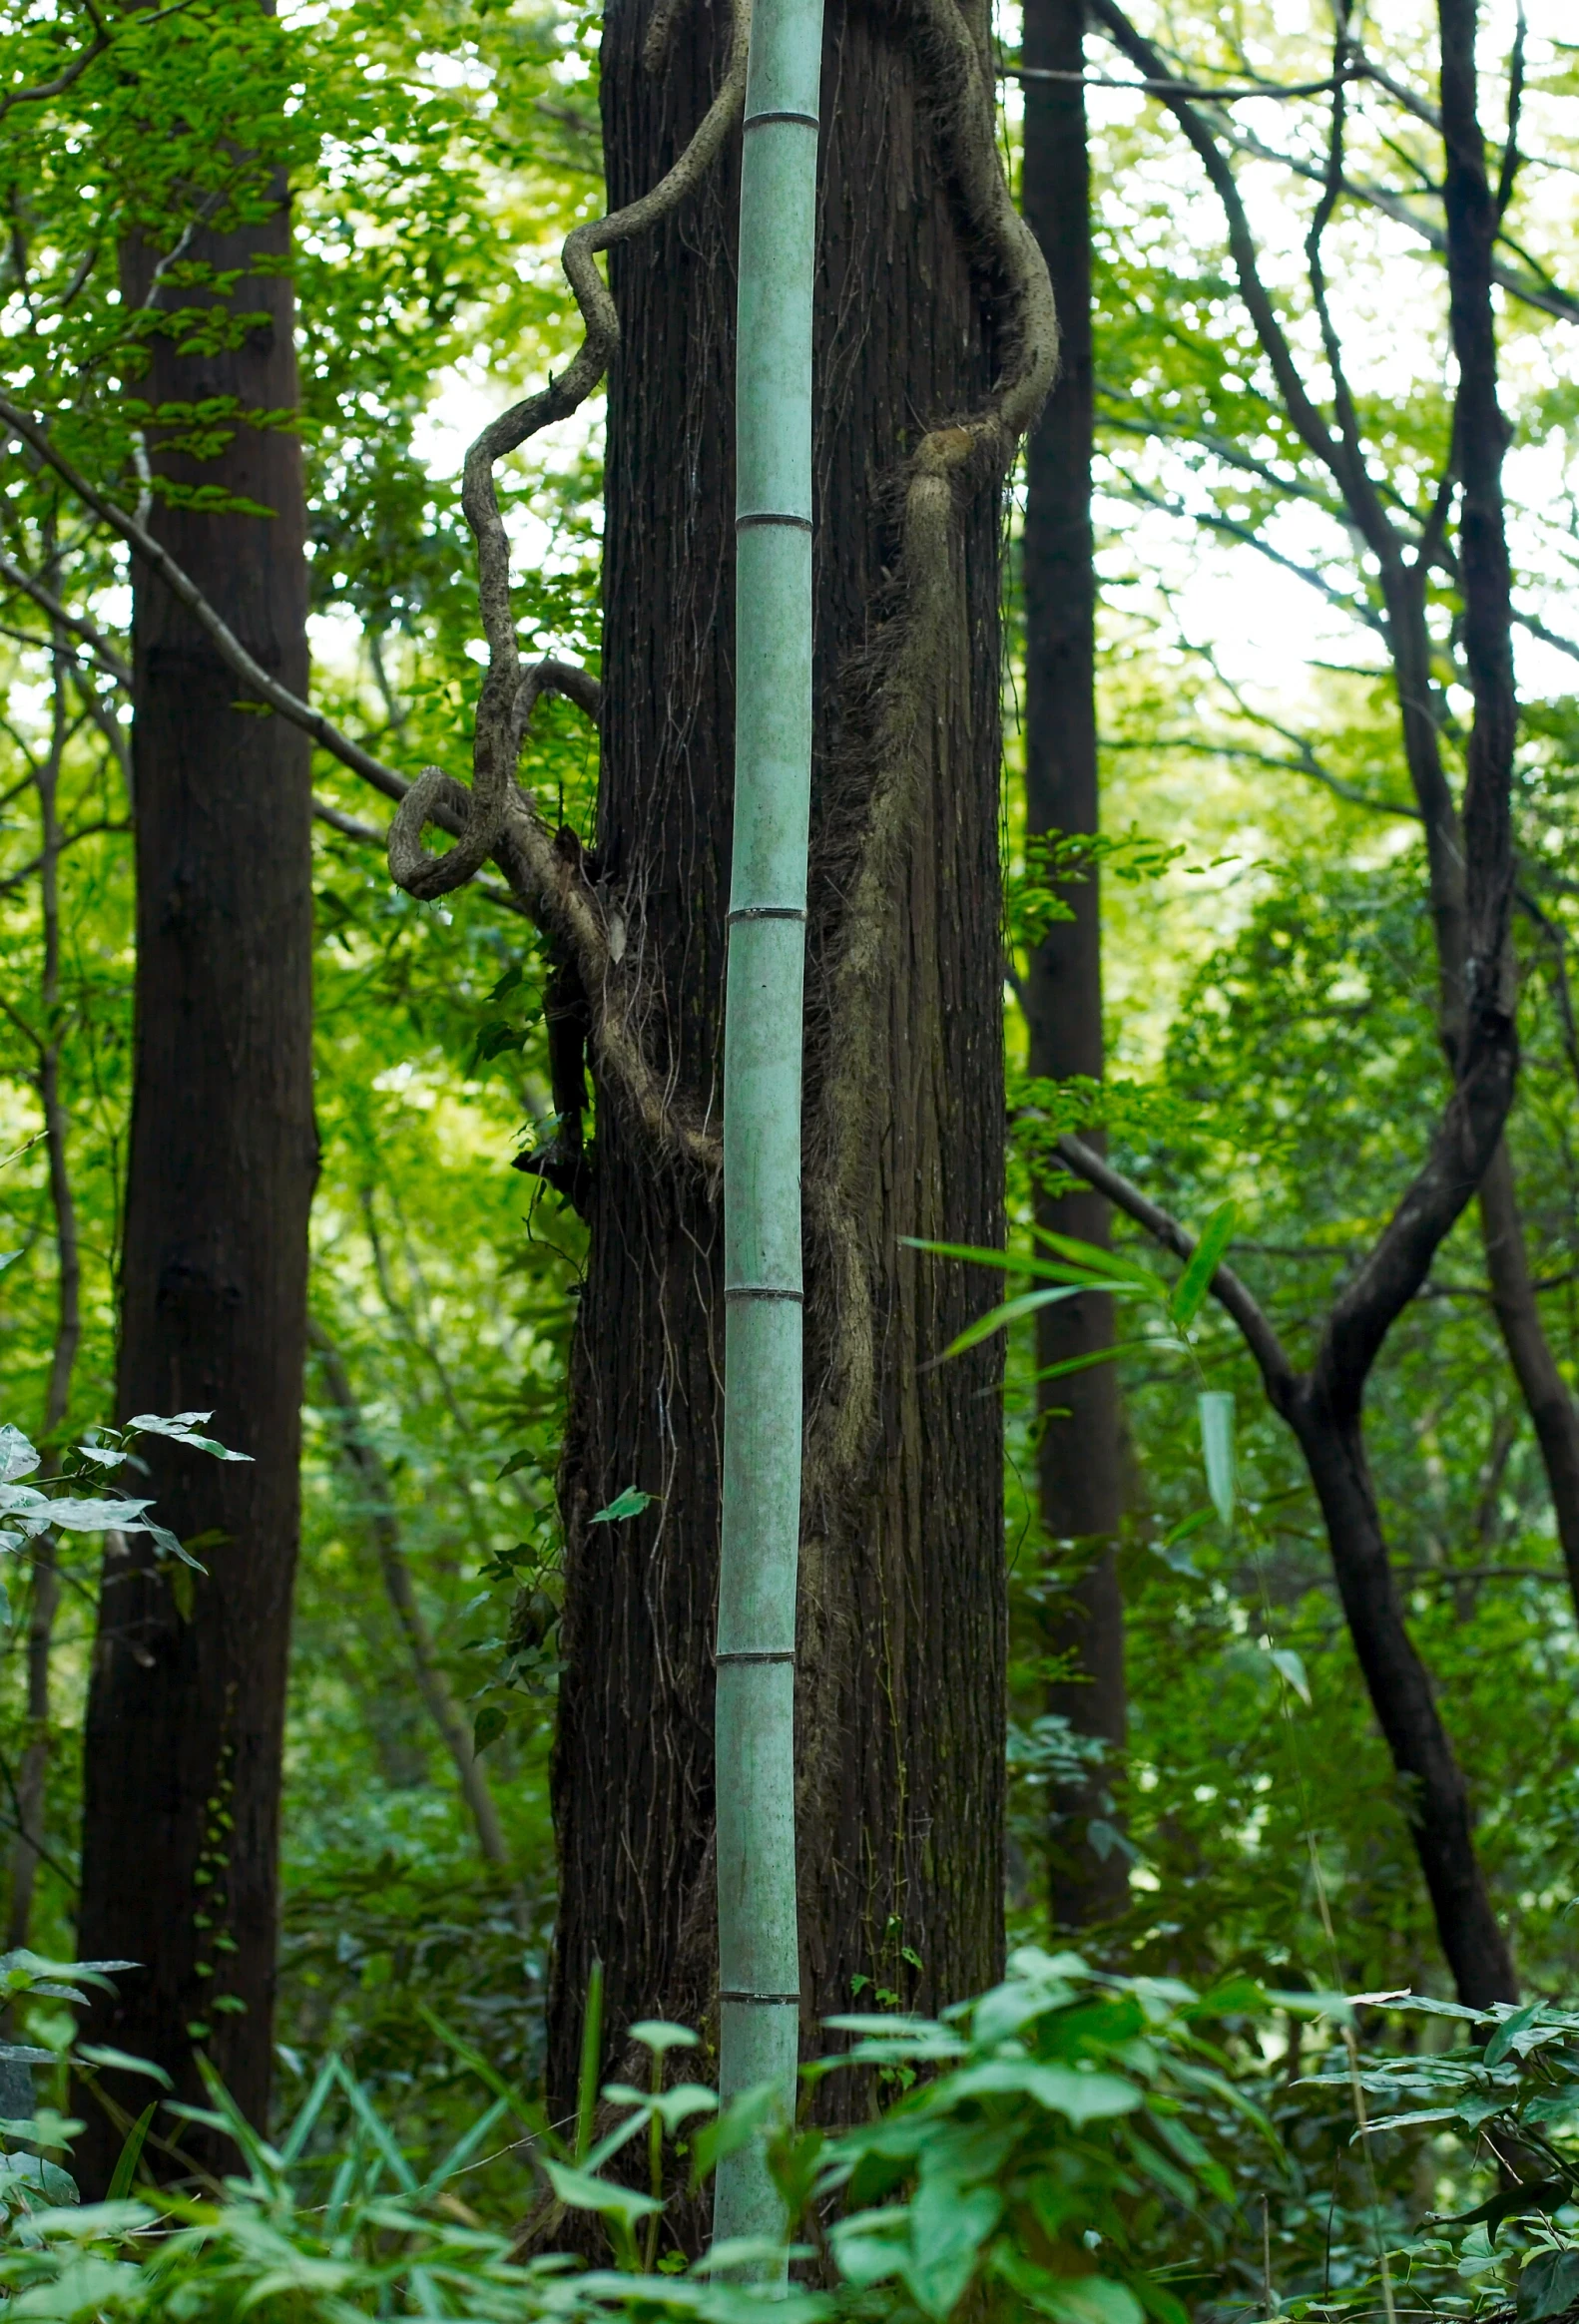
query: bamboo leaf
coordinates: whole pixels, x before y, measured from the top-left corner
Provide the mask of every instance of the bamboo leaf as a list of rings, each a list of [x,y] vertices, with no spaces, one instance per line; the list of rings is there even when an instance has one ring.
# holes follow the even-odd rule
[[[937,1361],[946,1361],[968,1350],[1024,1316],[1042,1307],[1076,1295],[1083,1286],[1071,1285],[1059,1287],[1046,1287],[1019,1294],[991,1309],[957,1335]]]
[[[1050,1380],[1081,1371],[1128,1354],[1172,1344],[1151,1338],[1139,1338],[1121,1342],[1117,1342],[1038,1370],[1032,1377],[1037,1381]]]
[[[902,1244],[931,1254],[952,1257],[978,1264],[996,1267],[1007,1273],[1027,1275],[1039,1279],[1077,1286],[1112,1290],[1112,1279],[1106,1272],[1077,1266],[1067,1261],[1050,1262],[1025,1253],[1019,1253],[987,1247],[902,1237]]]
[[[1232,1529],[1237,1496],[1237,1471],[1234,1400],[1232,1391],[1202,1391],[1197,1400],[1209,1495],[1225,1528]]]
[[[1181,1327],[1187,1327],[1194,1319],[1208,1295],[1212,1280],[1231,1239],[1237,1217],[1237,1204],[1227,1199],[1214,1210],[1207,1222],[1169,1303],[1170,1314]]]
[[[1114,1282],[1134,1287],[1167,1301],[1168,1289],[1161,1277],[1138,1261],[1078,1238],[1066,1236],[1035,1225],[1032,1230],[1037,1239],[1062,1257]]]

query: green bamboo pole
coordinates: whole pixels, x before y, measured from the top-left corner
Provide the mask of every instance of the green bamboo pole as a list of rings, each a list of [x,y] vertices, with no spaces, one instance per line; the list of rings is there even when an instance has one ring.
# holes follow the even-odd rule
[[[800,1085],[811,716],[811,332],[821,0],[756,0],[751,37],[742,176],[737,410],[737,729],[725,1062],[726,1407],[716,1725],[722,2098],[772,2083],[793,2108],[799,2017],[793,1794],[794,1629],[801,1449]],[[783,2212],[759,2149],[727,2156],[715,2182],[715,2239],[784,2233]]]

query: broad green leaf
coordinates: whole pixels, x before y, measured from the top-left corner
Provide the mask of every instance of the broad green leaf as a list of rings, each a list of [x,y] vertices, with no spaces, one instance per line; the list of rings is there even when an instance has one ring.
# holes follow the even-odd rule
[[[663,2203],[659,2199],[629,2187],[606,2180],[576,2166],[549,2159],[543,2164],[559,2200],[569,2208],[588,2211],[615,2219],[627,2225],[635,2220],[663,2210]]]
[[[1033,2060],[996,2059],[969,2066],[946,2078],[943,2087],[950,2098],[992,2093],[1024,2094],[1049,2111],[1058,2112],[1077,2128],[1087,2121],[1129,2112],[1142,2102],[1143,2092],[1134,2082],[1098,2071],[1082,2072],[1065,2066],[1041,2064]]]
[[[1541,2015],[1543,2004],[1536,2000],[1517,2010],[1499,2025],[1485,2047],[1483,2062],[1488,2069],[1502,2064],[1513,2051],[1518,2037],[1529,2029]]]
[[[252,1462],[253,1456],[232,1450],[213,1438],[199,1432],[196,1424],[209,1422],[213,1413],[194,1411],[167,1418],[150,1414],[135,1415],[127,1424],[126,1434],[154,1434],[206,1452],[224,1462]]]
[[[1295,1649],[1283,1647],[1269,1648],[1269,1657],[1274,1666],[1307,1706],[1311,1707],[1312,1699],[1308,1677],[1302,1657]]]
[[[1197,1397],[1205,1469],[1210,1497],[1225,1528],[1232,1531],[1237,1499],[1237,1465],[1235,1445],[1235,1409],[1232,1391],[1206,1390]]]
[[[478,1755],[485,1750],[504,1733],[509,1723],[508,1713],[501,1705],[484,1703],[475,1714],[473,1725],[473,1749]]]
[[[40,1456],[35,1448],[19,1429],[10,1424],[4,1424],[0,1429],[0,1484],[8,1483],[16,1479],[33,1473],[39,1465]]]
[[[1520,2275],[1515,2302],[1519,2324],[1544,2324],[1544,2320],[1563,2314],[1579,2302],[1579,2250],[1544,2250],[1531,2258]]]
[[[698,2047],[700,2038],[695,2032],[687,2028],[662,2021],[644,2021],[633,2024],[629,2030],[629,2038],[656,2053],[662,2054],[673,2048]]]
[[[1226,1200],[1215,1209],[1204,1228],[1169,1302],[1169,1310],[1174,1320],[1184,1329],[1192,1322],[1208,1295],[1213,1277],[1232,1237],[1237,1215],[1237,1206],[1233,1200]]]
[[[986,2184],[962,2193],[954,2180],[929,2180],[924,2174],[909,2207],[909,2251],[902,2270],[903,2279],[925,2314],[939,2320],[946,2318],[959,2302],[976,2271],[980,2248],[1001,2218],[1004,2198],[996,2188]]]

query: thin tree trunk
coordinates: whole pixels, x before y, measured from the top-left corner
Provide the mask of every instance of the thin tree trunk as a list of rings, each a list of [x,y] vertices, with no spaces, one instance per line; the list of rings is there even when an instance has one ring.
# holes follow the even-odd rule
[[[1500,1927],[1478,1862],[1467,1786],[1432,1695],[1428,1674],[1410,1638],[1375,1502],[1357,1411],[1335,1416],[1318,1392],[1308,1384],[1291,1401],[1287,1413],[1301,1441],[1328,1532],[1334,1575],[1358,1660],[1394,1766],[1404,1782],[1410,1829],[1457,1997],[1473,2008],[1519,1998],[1511,1950]]]
[[[1024,531],[1027,835],[1095,833],[1099,822],[1095,672],[1095,582],[1091,512],[1093,409],[1089,153],[1083,87],[1075,80],[1027,82],[1023,138],[1023,209],[1048,262],[1061,325],[1061,373],[1028,446]],[[1116,1556],[1123,1497],[1118,1380],[1113,1365],[1101,1364],[1039,1385],[1039,1513],[1049,1542],[1062,1546],[1044,1619],[1043,1649],[1062,1666],[1047,1692],[1047,1707],[1107,1748],[1109,1764],[1058,1790],[1051,1803],[1049,1906],[1055,1930],[1108,1919],[1123,1911],[1128,1895],[1127,1859],[1121,1847],[1092,1845],[1091,1823],[1114,1826],[1110,1795],[1126,1733],[1123,1607]],[[1029,957],[1026,983],[1029,1071],[1038,1078],[1102,1077],[1104,1063],[1099,881],[1096,867],[1067,893],[1074,919],[1053,925]],[[1049,1367],[1112,1344],[1114,1303],[1102,1294],[1084,1294],[1042,1309],[1037,1330],[1038,1367]],[[1084,65],[1085,0],[1027,0],[1022,48],[1027,66],[1078,76]],[[1104,1246],[1109,1238],[1109,1206],[1099,1194],[1086,1187],[1056,1198],[1037,1192],[1041,1225]]]
[[[1542,1322],[1528,1264],[1509,1152],[1505,1139],[1500,1143],[1479,1191],[1479,1215],[1494,1310],[1522,1396],[1534,1426],[1548,1482],[1560,1544],[1575,1606],[1579,1611],[1579,1408],[1558,1366]]]
[[[61,845],[58,793],[67,732],[64,640],[57,628],[51,744],[36,779],[41,821],[40,871],[43,962],[40,996],[42,1033],[37,1083],[43,1117],[57,1259],[57,1322],[43,1416],[44,1475],[58,1474],[60,1451],[55,1439],[67,1416],[81,1334],[81,1266],[79,1233],[68,1152],[68,1121],[61,1094],[59,858]],[[37,1871],[45,1844],[48,1775],[52,1756],[51,1691],[53,1628],[60,1597],[56,1538],[46,1533],[33,1549],[26,1656],[27,1740],[17,1778],[16,1812],[19,1829],[13,1851],[7,1946],[18,1950],[29,1943]]]
[[[182,2098],[203,2101],[193,2052],[205,2051],[252,2122],[265,2121],[272,2046],[280,1776],[291,1592],[298,1538],[300,1403],[306,1316],[306,1225],[317,1157],[311,1091],[309,744],[293,725],[238,706],[239,686],[197,622],[133,560],[138,920],[137,1039],[126,1216],[119,1405],[122,1414],[212,1409],[214,1433],[252,1462],[233,1466],[150,1439],[148,1488],[178,1538],[201,1541],[202,1578],[157,1570],[135,1537],[127,1557],[107,1557],[87,1709],[81,1943],[85,1955],[139,1961],[92,2017],[94,2036],[165,2067]],[[258,661],[299,696],[306,688],[304,518],[299,443],[288,429],[240,426],[226,451],[202,465],[153,453],[179,479],[224,488],[272,510],[268,518],[156,505],[153,529]],[[235,396],[246,410],[295,407],[288,211],[282,194],[267,222],[231,235],[197,235],[188,255],[241,270],[229,302],[265,316],[235,349],[192,355],[156,335],[141,392],[155,404]],[[78,2159],[86,2192],[103,2193],[122,2138],[90,2098]],[[150,255],[133,248],[123,270],[129,299],[149,293]],[[187,2124],[186,2148],[225,2168],[226,2142]],[[145,2086],[128,2083],[117,2094],[140,2108]]]
[[[1509,1145],[1505,1136],[1498,1144],[1478,1194],[1479,1224],[1497,1325],[1537,1439],[1574,1603],[1579,1612],[1579,1410],[1548,1341],[1531,1275]],[[1442,766],[1439,732],[1429,697],[1431,650],[1418,574],[1409,573],[1389,593],[1388,633],[1407,763],[1424,822],[1431,910],[1436,942],[1441,1037],[1450,1064],[1462,1034],[1465,1003],[1465,920],[1463,834]]]
[[[1429,902],[1437,954],[1440,1030],[1450,1064],[1463,1031],[1466,947],[1465,840],[1442,757],[1425,590],[1449,505],[1448,476],[1423,544],[1396,528],[1363,467],[1356,440],[1352,457],[1338,456],[1322,420],[1306,397],[1285,385],[1284,402],[1307,444],[1327,462],[1350,522],[1376,558],[1405,761],[1424,827]],[[1556,1365],[1530,1278],[1510,1162],[1494,1156],[1478,1210],[1497,1323],[1536,1431],[1557,1527],[1579,1611],[1579,1410]],[[1470,137],[1460,117],[1474,117],[1474,0],[1449,0],[1441,15],[1444,69],[1457,88],[1455,121],[1443,123],[1459,154],[1452,167],[1455,217],[1449,251],[1455,333],[1468,328],[1478,291],[1469,287],[1463,259],[1469,241],[1493,248],[1498,204],[1487,182],[1471,194]],[[1491,510],[1482,474],[1488,460],[1500,463],[1503,423],[1496,408],[1494,331],[1488,301],[1483,320],[1471,327],[1481,351],[1460,374],[1452,457],[1465,485],[1463,584],[1468,592],[1471,565],[1483,573],[1487,543],[1500,521],[1500,494]],[[1283,379],[1281,333],[1268,305],[1259,302],[1253,243],[1226,164],[1202,118],[1182,100],[1172,106],[1224,200],[1241,280],[1264,346]],[[1148,74],[1165,75],[1164,59],[1133,30],[1114,0],[1093,0],[1102,22],[1134,64]],[[1508,716],[1517,715],[1509,661]]]
[[[367,1434],[360,1407],[338,1349],[320,1325],[309,1325],[309,1338],[337,1415],[342,1458],[360,1488],[385,1591],[407,1644],[422,1700],[454,1766],[459,1787],[475,1825],[480,1852],[488,1863],[508,1870],[510,1852],[486,1776],[461,1707],[452,1690],[418,1600],[401,1540],[398,1515],[385,1465]]]
[[[1427,536],[1408,556],[1365,461],[1360,429],[1327,304],[1320,241],[1340,192],[1344,88],[1334,90],[1326,188],[1305,247],[1333,393],[1331,420],[1314,401],[1260,273],[1254,237],[1229,165],[1207,118],[1178,94],[1166,98],[1222,201],[1240,289],[1292,422],[1342,494],[1350,521],[1378,562],[1409,769],[1424,818],[1447,1050],[1455,1084],[1425,1161],[1362,1266],[1341,1288],[1324,1322],[1312,1371],[1298,1376],[1253,1299],[1226,1269],[1213,1282],[1255,1352],[1272,1401],[1298,1432],[1326,1520],[1333,1566],[1376,1717],[1410,1792],[1408,1812],[1444,1951],[1467,2003],[1516,1998],[1516,1977],[1474,1849],[1463,1779],[1402,1618],[1364,1461],[1361,1414],[1365,1385],[1391,1325],[1423,1282],[1441,1241],[1495,1163],[1513,1095],[1517,1064],[1516,979],[1510,940],[1513,879],[1511,792],[1517,709],[1511,647],[1512,608],[1501,477],[1507,432],[1498,403],[1492,269],[1497,215],[1476,111],[1475,0],[1438,0],[1450,335],[1459,373],[1452,452],[1463,492],[1458,530],[1464,647],[1474,704],[1461,820],[1457,817],[1440,757],[1430,696],[1431,654],[1422,615],[1425,572],[1452,505],[1445,478]],[[1173,1249],[1189,1249],[1189,1238],[1093,1153],[1063,1141],[1077,1167]],[[1142,74],[1166,81],[1167,64],[1113,0],[1090,0],[1095,16]]]
[[[990,1980],[1001,1956],[1003,1729],[1001,1443],[991,1358],[922,1371],[971,1312],[964,1271],[921,1259],[902,1235],[993,1240],[1000,1225],[1002,1100],[997,861],[997,509],[990,485],[958,486],[965,530],[946,581],[954,616],[924,730],[929,761],[884,890],[868,1015],[831,1026],[827,993],[871,777],[846,680],[872,638],[897,550],[898,482],[918,429],[971,409],[992,386],[993,341],[903,25],[856,5],[830,9],[825,36],[814,412],[816,711],[808,975],[808,1122],[817,1121],[839,1041],[876,1040],[861,1132],[855,1264],[870,1268],[873,1427],[861,1427],[852,1493],[808,1492],[802,1541],[797,1717],[802,2029],[848,2004],[863,1978],[927,2010]],[[600,1087],[587,1263],[560,1486],[567,1538],[564,1673],[554,1786],[562,1881],[548,2075],[556,2105],[573,2095],[582,1999],[592,1956],[605,1960],[613,2033],[641,2014],[702,2023],[714,2012],[712,1654],[718,1548],[722,1251],[712,1190],[655,1165],[611,1093]],[[716,1123],[733,717],[732,398],[738,163],[716,172],[679,219],[611,262],[624,335],[609,387],[605,696],[597,869],[641,901],[626,934],[653,995],[647,1030],[679,1106]],[[619,0],[606,17],[602,88],[611,202],[652,185],[702,113],[725,53],[723,10],[707,1],[672,17],[657,71],[642,61],[652,13],[643,0]],[[807,1404],[815,1415],[845,1354],[826,1246],[807,1240]],[[627,1523],[588,1522],[631,1484],[659,1497]]]
[[[1489,1093],[1455,1092],[1425,1167],[1408,1190],[1362,1270],[1345,1288],[1326,1320],[1313,1369],[1300,1375],[1250,1292],[1230,1268],[1220,1267],[1211,1285],[1258,1363],[1270,1402],[1295,1430],[1321,1508],[1344,1614],[1374,1712],[1405,1794],[1402,1802],[1458,1997],[1472,2008],[1518,1997],[1516,1974],[1476,1853],[1467,1790],[1421,1659],[1412,1644],[1377,1511],[1363,1441],[1361,1406],[1365,1382],[1387,1329],[1428,1270],[1432,1253],[1468,1200],[1481,1172],[1475,1158],[1490,1146],[1487,1128],[1505,1108],[1510,1076],[1489,1074]],[[1194,1239],[1143,1192],[1081,1142],[1065,1138],[1060,1154],[1163,1246],[1187,1260]]]

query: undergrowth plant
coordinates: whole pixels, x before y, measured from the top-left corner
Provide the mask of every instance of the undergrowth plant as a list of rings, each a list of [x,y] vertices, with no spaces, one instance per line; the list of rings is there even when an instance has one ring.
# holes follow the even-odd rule
[[[589,1995],[587,2059],[576,2125],[563,2137],[475,2052],[449,2037],[480,2094],[468,2131],[438,2155],[417,2157],[343,2060],[325,2059],[303,2103],[270,2140],[246,2122],[210,2072],[208,2107],[152,2106],[131,2131],[109,2202],[78,2206],[61,2162],[77,2124],[47,2110],[0,2125],[10,2177],[0,2288],[17,2316],[80,2324],[92,2319],[203,2319],[205,2324],[337,2324],[372,2315],[516,2320],[623,2315],[743,2324],[770,2298],[786,2324],[1040,2315],[1068,2324],[1185,2324],[1168,2256],[1233,2232],[1234,2188],[1215,2144],[1225,2119],[1276,2163],[1277,2140],[1264,2111],[1241,2091],[1221,2030],[1265,2015],[1273,1999],[1243,1978],[1201,1997],[1182,1985],[1094,1973],[1076,1955],[1017,1952],[1002,1985],[934,2021],[899,2016],[837,2020],[852,2046],[801,2076],[806,2098],[828,2074],[870,2077],[872,2117],[838,2133],[783,2120],[771,2087],[746,2093],[722,2112],[712,2089],[667,2078],[666,2059],[696,2042],[684,2029],[653,2024],[632,2029],[653,2060],[650,2088],[597,2083],[598,1994]],[[689,2266],[670,2232],[671,2205],[694,2201],[725,2154],[760,2140],[792,2224],[794,2281],[786,2291],[736,2280],[770,2256],[758,2245],[732,2241]],[[513,2144],[540,2172],[559,2255],[521,2257],[518,2219],[485,2218],[467,2199],[486,2160]],[[228,2132],[239,2166],[222,2182],[149,2183],[154,2136],[168,2173],[187,2118]],[[83,1973],[11,1960],[17,1991],[68,1993]],[[586,2266],[586,2252],[607,2247],[618,2264]]]

